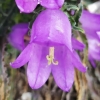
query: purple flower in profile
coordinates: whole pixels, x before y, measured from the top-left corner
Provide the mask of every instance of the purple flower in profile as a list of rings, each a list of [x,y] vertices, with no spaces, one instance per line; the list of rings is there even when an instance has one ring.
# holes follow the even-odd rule
[[[21,51],[26,47],[26,43],[24,41],[24,37],[26,33],[27,35],[28,29],[28,23],[22,23],[14,25],[11,29],[11,31],[8,36],[7,38],[9,43],[14,47],[19,50]]]
[[[17,5],[20,10],[20,12],[30,13],[31,12],[35,9],[38,3],[38,0],[15,0],[15,1]]]
[[[82,14],[80,18],[80,21],[84,30],[85,30],[85,32],[88,42],[88,57],[91,63],[94,67],[96,66],[94,60],[100,60],[100,34],[99,36],[100,32],[100,15],[96,14],[93,14],[87,11],[83,10]]]
[[[18,68],[27,63],[28,62],[27,72],[28,80],[29,84],[32,89],[37,89],[41,87],[47,80],[51,72],[52,72],[54,78],[56,83],[62,90],[67,91],[71,88],[74,80],[74,66],[81,71],[84,72],[86,71],[86,67],[83,66],[80,60],[76,55],[72,48],[71,33],[71,26],[69,21],[66,15],[60,10],[52,10],[48,9],[43,11],[38,15],[38,16],[33,24],[31,32],[31,39],[30,44],[26,47],[15,61],[11,63],[11,66],[14,68]],[[73,42],[73,46],[74,44],[76,45],[80,43],[76,40],[78,42]],[[79,48],[79,49],[81,48],[77,46],[74,48]]]

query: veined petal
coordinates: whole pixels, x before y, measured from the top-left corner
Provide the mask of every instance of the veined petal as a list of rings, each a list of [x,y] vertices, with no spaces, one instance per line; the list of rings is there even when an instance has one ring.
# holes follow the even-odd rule
[[[40,45],[36,45],[35,48],[33,57],[32,55],[28,65],[27,70],[28,81],[31,88],[33,89],[37,89],[41,87],[47,80],[49,76],[51,71],[51,67],[49,65],[48,67],[48,62],[46,58],[46,56],[48,53],[48,48]]]
[[[31,44],[33,43],[29,44],[28,44],[26,48],[25,48],[14,62],[10,63],[10,65],[14,68],[19,68],[28,62],[31,56],[33,55],[35,47],[35,44]]]
[[[33,11],[36,7],[38,3],[38,0],[15,0],[17,5],[21,12],[29,13]]]
[[[31,41],[29,42],[34,42],[47,45],[47,46],[62,45],[66,44],[67,46],[70,50],[72,49],[71,36],[71,25],[67,16],[59,9],[53,9],[55,10],[49,9],[45,9],[47,10],[42,11],[38,16],[34,22],[32,27],[31,34]]]
[[[73,37],[72,38],[72,45],[73,49],[78,50],[83,50],[85,47],[86,46],[82,43],[78,41],[78,40]]]
[[[55,9],[56,7],[56,9],[61,7],[63,5],[64,1],[65,0],[41,0],[40,3],[41,5],[47,8],[51,9]]]
[[[55,47],[55,61],[56,59],[58,61],[58,65],[52,65],[52,73],[56,82],[56,83],[61,89],[65,91],[69,91],[69,90],[72,86],[74,79],[74,66],[72,64],[72,58],[69,52],[66,47]]]

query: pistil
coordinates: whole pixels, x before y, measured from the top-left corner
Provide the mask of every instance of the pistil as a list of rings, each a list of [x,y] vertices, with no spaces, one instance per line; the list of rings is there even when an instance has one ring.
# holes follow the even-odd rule
[[[54,58],[54,47],[50,47],[49,50],[49,55],[46,56],[46,57],[48,61],[48,65],[55,64],[53,65],[58,65],[58,61],[55,61]]]

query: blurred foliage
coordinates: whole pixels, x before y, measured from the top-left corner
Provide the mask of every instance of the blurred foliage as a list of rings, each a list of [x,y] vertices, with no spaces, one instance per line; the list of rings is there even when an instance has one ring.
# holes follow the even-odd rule
[[[14,0],[4,0],[6,1],[2,0],[0,2],[0,36],[6,34],[8,34],[6,33],[10,30],[11,26],[17,23],[23,22],[27,22],[27,23],[34,19],[34,15],[36,15],[35,10],[34,12],[30,14],[20,13],[16,5]]]

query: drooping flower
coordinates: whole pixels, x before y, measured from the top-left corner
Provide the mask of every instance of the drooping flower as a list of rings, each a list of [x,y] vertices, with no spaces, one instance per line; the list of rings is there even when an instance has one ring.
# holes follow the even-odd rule
[[[24,41],[24,37],[25,35],[28,31],[28,23],[22,23],[14,25],[11,29],[11,31],[8,36],[7,38],[9,43],[15,48],[21,51],[26,47],[26,43]]]
[[[84,30],[85,30],[85,32],[88,42],[88,57],[91,63],[94,67],[96,66],[94,60],[100,60],[100,39],[99,35],[100,29],[100,15],[91,13],[87,11],[83,10],[82,14],[80,18],[80,21]]]
[[[36,7],[38,3],[38,0],[15,0],[15,1],[17,5],[20,10],[20,12],[23,12],[28,13],[33,12],[33,11]]]
[[[73,83],[74,79],[74,66],[80,70],[80,71],[85,72],[86,70],[86,69],[82,64],[81,62],[74,53],[73,48],[72,50],[71,31],[71,26],[69,21],[66,15],[60,10],[52,10],[49,9],[42,11],[38,16],[33,24],[31,32],[31,39],[30,43],[22,52],[19,56],[11,65],[14,68],[18,68],[25,64],[25,63],[29,62],[28,64],[27,71],[28,81],[31,88],[36,89],[40,88],[47,80],[51,72],[52,72],[54,78],[56,83],[62,90],[67,91],[70,89]],[[72,43],[77,43],[78,42],[74,42]],[[74,44],[76,45],[78,44]]]
[[[51,9],[53,9],[62,8],[60,7],[64,4],[64,0],[40,0],[40,4],[45,7]]]

